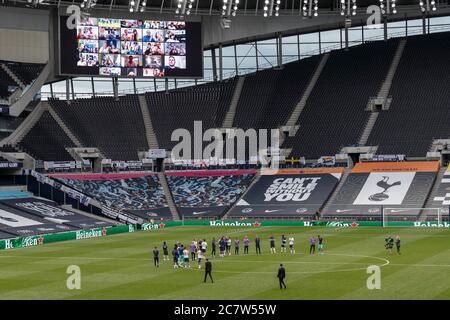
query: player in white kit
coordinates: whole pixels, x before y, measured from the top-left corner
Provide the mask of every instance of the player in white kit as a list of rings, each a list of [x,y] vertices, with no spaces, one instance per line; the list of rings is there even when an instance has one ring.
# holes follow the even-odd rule
[[[290,253],[293,254],[295,254],[294,242],[294,238],[292,237],[290,237],[289,240]]]

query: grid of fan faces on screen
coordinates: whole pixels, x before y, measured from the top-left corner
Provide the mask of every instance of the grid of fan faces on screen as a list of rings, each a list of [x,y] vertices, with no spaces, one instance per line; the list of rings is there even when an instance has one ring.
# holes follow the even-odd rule
[[[179,21],[170,21],[152,20],[148,21],[84,17],[77,26],[77,41],[78,57],[77,66],[84,67],[99,67],[99,75],[112,76],[118,76],[123,75],[133,77],[139,75],[146,77],[164,77],[166,71],[176,69],[186,69],[187,39],[185,22]],[[142,68],[142,73],[138,72]]]

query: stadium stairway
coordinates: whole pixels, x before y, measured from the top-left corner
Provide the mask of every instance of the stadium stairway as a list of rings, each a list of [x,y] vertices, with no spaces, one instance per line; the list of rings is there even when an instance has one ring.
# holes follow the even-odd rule
[[[26,87],[23,93],[20,97],[10,105],[9,114],[12,116],[19,116],[27,107],[34,98],[36,94],[40,92],[43,85],[44,85],[50,74],[51,68],[50,64],[47,63],[38,76],[31,84]]]
[[[322,215],[322,213],[327,212],[330,206],[334,201],[337,195],[347,179],[352,170],[351,168],[345,168],[344,174],[342,176],[338,184],[329,198],[326,202],[324,206],[320,211],[321,217]]]
[[[386,104],[388,97],[392,83],[394,77],[396,72],[406,44],[406,40],[404,39],[399,42],[399,43],[396,51],[385,79],[382,84],[378,93],[377,97],[382,98]],[[369,118],[358,142],[358,144],[364,146],[367,142],[371,132],[378,118],[379,111],[373,110]]]
[[[309,97],[315,86],[329,58],[329,54],[327,53],[322,56],[322,57],[315,70],[302,96],[302,97],[294,108],[288,120],[287,121],[285,126],[292,128],[295,127],[304,108],[305,107]],[[280,135],[279,140],[279,144],[281,148],[285,139],[285,135]],[[297,125],[297,129],[291,131],[295,134],[296,130],[299,130]],[[289,154],[293,148],[288,148],[288,152]]]
[[[330,55],[327,53],[322,56],[322,57],[313,75],[310,80],[308,85],[305,90],[302,97],[295,107],[290,117],[286,123],[286,126],[293,126],[297,123],[301,113],[305,106],[311,93],[315,86],[328,60]]]
[[[15,145],[22,140],[25,136],[37,122],[41,117],[44,112],[47,111],[47,106],[40,102],[34,109],[16,129],[13,133],[1,141],[0,140],[0,145],[2,146],[7,144],[11,145]]]
[[[12,82],[16,83],[18,87],[7,99],[3,99],[1,103],[9,106],[9,116],[19,117],[25,109],[29,106],[41,89],[45,82],[49,76],[51,67],[48,63],[44,66],[35,66],[35,75],[23,70],[19,67],[5,63],[0,63],[0,71],[10,78]],[[22,70],[27,74],[19,74]]]
[[[221,219],[227,219],[228,217],[229,212],[231,212],[239,201],[244,198],[247,192],[252,189],[255,184],[260,180],[261,176],[261,170],[257,170],[257,171],[251,183],[250,183],[245,191],[236,201],[225,213]]]
[[[238,104],[244,84],[245,80],[245,76],[240,76],[235,87],[228,111],[224,119],[222,126],[224,128],[232,128],[233,126],[234,121]]]
[[[387,98],[391,88],[393,79],[397,70],[399,63],[404,51],[404,49],[406,45],[406,39],[402,39],[399,43],[397,50],[394,56],[389,70],[385,80],[378,94],[379,97]]]
[[[144,124],[147,142],[150,149],[158,149],[159,147],[158,141],[155,133],[154,130],[149,111],[146,98],[145,95],[139,95],[139,103],[141,111]]]
[[[445,172],[447,171],[447,167],[441,167],[438,172],[434,181],[434,183],[432,188],[424,205],[424,208],[429,208],[431,205],[435,196],[437,196],[437,192],[438,192],[441,181],[444,176]],[[418,220],[421,221],[425,221],[426,219],[427,214],[426,210],[423,210],[419,216]]]
[[[163,189],[166,199],[168,206],[172,215],[173,220],[180,220],[180,216],[178,212],[177,208],[173,199],[173,197],[166,178],[165,174],[161,172],[158,172],[157,175],[160,183],[163,188]]]
[[[13,71],[9,68],[8,67],[5,63],[0,63],[0,66],[10,77],[12,79],[17,83],[22,90],[24,90],[26,86],[25,85]]]
[[[2,99],[0,99],[0,104],[10,106],[15,101],[19,99],[23,92],[21,88],[18,87],[17,89],[6,98]]]
[[[370,115],[367,121],[360,138],[359,137],[358,145],[364,146],[367,142],[369,136],[377,120],[379,113],[379,111],[373,110]]]
[[[40,103],[48,110],[50,114],[55,120],[61,128],[66,134],[76,147],[82,147],[82,144],[78,139],[71,131],[64,122],[54,110],[51,105],[46,101]]]

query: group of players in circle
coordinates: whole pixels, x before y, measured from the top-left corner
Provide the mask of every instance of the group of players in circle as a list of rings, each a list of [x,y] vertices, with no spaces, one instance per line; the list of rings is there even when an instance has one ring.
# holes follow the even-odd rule
[[[175,243],[172,252],[173,268],[191,268],[191,262],[197,261],[200,270],[202,261],[206,259],[206,254],[208,246],[206,239],[193,239],[190,245],[186,246],[179,242]],[[232,246],[234,243],[234,255],[239,255],[241,242],[237,236],[233,241],[232,237],[222,236],[217,241],[214,237],[211,242],[211,258],[216,258],[218,249],[218,256],[221,258],[232,255]],[[324,244],[324,238],[318,234],[317,238],[312,235],[309,240],[310,247],[309,254],[315,254],[317,244],[318,254],[323,254]],[[287,245],[291,254],[295,254],[294,237],[290,236],[288,239],[285,235],[281,235],[281,253],[287,253]],[[169,261],[169,249],[168,244],[164,241],[162,245],[163,257],[163,261]],[[245,236],[242,241],[244,250],[243,254],[248,256],[250,241],[249,236]],[[276,254],[276,246],[274,236],[270,236],[269,240],[270,254]],[[254,240],[255,242],[255,254],[261,254],[261,238],[257,235]],[[153,252],[154,265],[159,268],[159,250],[155,245]]]

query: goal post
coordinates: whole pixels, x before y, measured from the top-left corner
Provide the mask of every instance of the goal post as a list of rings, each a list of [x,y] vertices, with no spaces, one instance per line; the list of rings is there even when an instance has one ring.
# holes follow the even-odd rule
[[[407,208],[401,207],[391,208],[387,207],[382,209],[382,227],[391,227],[410,226],[414,222],[429,222],[436,225],[438,227],[442,222],[442,208]]]

